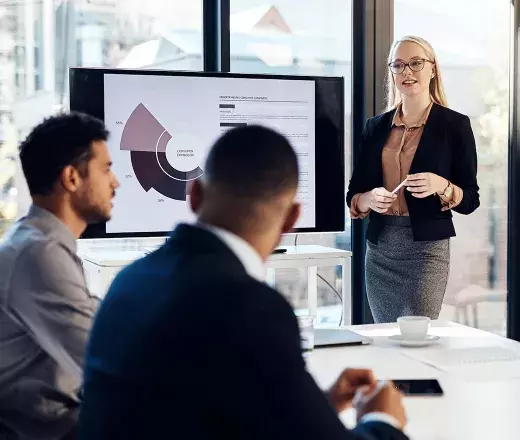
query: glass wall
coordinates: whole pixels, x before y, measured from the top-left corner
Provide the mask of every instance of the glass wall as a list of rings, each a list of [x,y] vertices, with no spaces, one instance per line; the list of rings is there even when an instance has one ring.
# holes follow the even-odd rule
[[[450,108],[469,115],[477,144],[479,166],[478,171],[481,207],[470,216],[454,215],[457,237],[452,240],[450,277],[441,317],[500,333],[505,334],[506,295],[507,213],[507,168],[509,101],[509,76],[510,26],[511,1],[507,0],[396,0],[394,12],[394,35],[396,40],[405,35],[418,35],[428,40],[437,52]]]
[[[26,211],[29,201],[24,179],[17,166],[17,145],[31,127],[38,123],[43,117],[68,106],[68,70],[70,66],[139,68],[143,69],[200,70],[202,66],[202,0],[20,0],[0,1],[0,236],[14,219]]]
[[[72,66],[178,70],[202,70],[202,0],[156,0],[7,0],[0,3],[0,236],[16,218],[25,213],[30,203],[26,185],[17,160],[17,145],[27,132],[45,116],[68,106],[68,69]],[[253,0],[232,0],[230,21],[231,43],[231,70],[237,72],[344,76],[346,87],[346,168],[350,162],[351,6],[351,1],[327,0],[327,10],[317,0],[303,9],[296,1],[279,0],[269,3]],[[339,322],[341,312],[340,301],[341,271],[337,268],[321,268],[319,274],[319,321]],[[306,274],[280,272],[277,285],[291,297],[297,308],[306,307]],[[340,234],[288,236],[286,244],[315,244],[350,249],[350,233]],[[348,222],[345,229],[350,232]]]
[[[0,4],[0,236],[16,217],[24,213],[29,203],[26,187],[17,162],[17,146],[28,130],[45,116],[68,105],[68,67],[75,66],[121,67],[147,69],[202,70],[202,0],[2,0]],[[394,0],[394,36],[419,35],[430,41],[437,51],[451,108],[469,115],[478,145],[481,207],[470,216],[454,215],[458,236],[452,241],[452,266],[442,317],[498,332],[505,331],[506,281],[507,168],[510,18],[510,0]],[[295,0],[230,0],[230,64],[232,72],[344,76],[345,80],[346,139],[345,174],[348,181],[351,152],[350,146],[352,57],[352,0],[307,1],[304,6]],[[337,268],[320,268],[318,322],[337,324],[340,317],[341,274]],[[297,309],[305,311],[307,294],[306,274],[279,270],[276,283]],[[313,244],[351,250],[350,224],[347,213],[346,233],[287,236],[284,244]]]
[[[292,0],[275,0],[267,3],[261,0],[231,0],[230,35],[231,72],[329,76],[341,76],[345,77],[346,143],[346,165],[345,176],[350,176],[350,144],[352,52],[351,44],[352,2],[344,0],[307,1],[302,8],[302,3]],[[340,298],[341,272],[334,268],[319,268],[318,291],[318,324],[338,324],[341,316]],[[288,269],[277,271],[277,287],[284,292],[295,308],[304,311],[307,305],[307,292],[306,273]],[[350,250],[350,222],[346,217],[346,234],[331,234],[301,235],[297,237],[298,245],[313,244]],[[284,242],[288,245],[293,245],[296,237],[288,237]],[[346,316],[342,323],[350,323],[350,316]]]

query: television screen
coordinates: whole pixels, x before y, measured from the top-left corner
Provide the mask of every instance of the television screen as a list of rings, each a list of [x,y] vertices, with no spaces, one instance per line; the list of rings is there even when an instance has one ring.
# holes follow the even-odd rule
[[[177,223],[191,221],[195,218],[187,203],[189,183],[203,175],[205,158],[212,144],[225,130],[249,124],[263,125],[277,130],[288,138],[298,157],[300,172],[297,198],[302,204],[302,213],[294,232],[344,232],[345,214],[344,78],[328,77],[253,75],[223,73],[77,68],[70,71],[70,109],[87,113],[103,120],[110,132],[108,146],[113,162],[113,169],[121,184],[117,191],[111,220],[105,223],[89,225],[82,238],[165,236]]]

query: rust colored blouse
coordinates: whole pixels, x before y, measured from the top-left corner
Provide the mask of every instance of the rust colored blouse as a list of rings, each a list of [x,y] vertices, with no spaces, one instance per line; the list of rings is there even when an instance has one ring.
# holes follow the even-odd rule
[[[393,118],[391,131],[382,151],[383,179],[385,189],[392,192],[408,175],[428,117],[433,104],[430,104],[421,120],[415,124],[408,126],[402,121],[401,112],[401,106],[398,107]],[[397,193],[398,197],[385,214],[392,215],[408,216],[409,214],[405,198],[406,187],[404,186]],[[440,196],[443,206],[442,210],[450,209],[456,206],[461,202],[463,195],[462,189],[453,184],[453,195],[449,200],[443,196]],[[361,213],[358,208],[358,201],[361,194],[356,194],[352,199],[350,211],[351,218],[364,218],[369,214],[370,210]]]

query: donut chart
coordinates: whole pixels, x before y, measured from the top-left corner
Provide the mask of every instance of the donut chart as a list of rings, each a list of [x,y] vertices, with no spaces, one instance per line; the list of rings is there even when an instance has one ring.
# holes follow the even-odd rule
[[[198,166],[190,170],[179,170],[167,157],[167,147],[172,140],[172,136],[141,102],[132,112],[124,127],[120,143],[120,150],[130,152],[131,162],[135,175],[142,188],[147,192],[152,188],[166,197],[171,199],[185,201],[187,192],[188,182],[196,179],[203,175],[203,170]]]

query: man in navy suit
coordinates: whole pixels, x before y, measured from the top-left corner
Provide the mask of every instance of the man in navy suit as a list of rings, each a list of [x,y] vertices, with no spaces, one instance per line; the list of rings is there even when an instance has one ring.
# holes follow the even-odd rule
[[[196,225],[178,225],[163,247],[126,268],[116,277],[96,317],[87,352],[79,438],[83,440],[176,438],[183,439],[291,439],[402,440],[405,417],[400,394],[391,384],[374,393],[375,379],[369,370],[345,370],[328,392],[322,392],[307,371],[301,353],[298,325],[292,309],[283,297],[264,283],[264,262],[278,244],[282,234],[291,231],[299,216],[300,206],[294,201],[298,183],[298,167],[296,155],[285,137],[267,128],[249,126],[228,131],[212,147],[204,168],[206,174],[191,187],[190,204],[197,217]],[[354,430],[347,431],[337,414],[350,405],[356,391],[365,396],[365,402],[358,414],[358,424]]]

